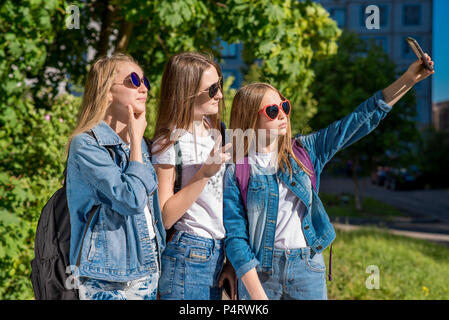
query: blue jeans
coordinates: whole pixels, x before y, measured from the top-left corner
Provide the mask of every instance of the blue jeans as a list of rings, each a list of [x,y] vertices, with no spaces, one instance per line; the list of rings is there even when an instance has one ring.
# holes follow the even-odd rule
[[[273,264],[272,273],[258,272],[258,276],[267,296],[271,300],[327,300],[327,292],[325,271],[326,271],[322,254],[314,254],[312,258],[310,247],[305,248],[285,250],[275,249],[273,256]],[[251,299],[242,281],[239,280],[238,288],[240,300]]]
[[[159,277],[159,271],[139,279],[125,282],[120,282],[103,280],[87,277],[80,277],[79,280],[79,288],[78,288],[80,300],[156,300],[157,296],[157,288]],[[150,242],[154,253],[156,255],[156,243],[154,239]],[[157,255],[155,258],[157,262]]]
[[[159,292],[161,300],[221,300],[222,290],[218,286],[218,280],[223,267],[224,257],[224,241],[201,237],[189,234],[182,231],[176,231],[171,241],[168,242],[165,250],[162,256],[161,277],[159,281]]]

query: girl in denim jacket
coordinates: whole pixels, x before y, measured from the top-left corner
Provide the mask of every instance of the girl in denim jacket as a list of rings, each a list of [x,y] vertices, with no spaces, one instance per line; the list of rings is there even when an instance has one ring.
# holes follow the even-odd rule
[[[235,275],[230,264],[224,265],[225,254],[224,249],[225,230],[223,224],[222,200],[224,164],[231,156],[224,151],[231,145],[221,147],[220,116],[223,105],[222,78],[220,67],[210,58],[197,53],[186,52],[175,55],[166,64],[162,79],[161,92],[155,135],[152,150],[152,159],[159,181],[160,206],[162,210],[163,222],[166,229],[175,228],[162,257],[162,271],[159,286],[160,299],[221,300],[221,289],[224,279],[234,283]]]
[[[227,256],[235,269],[239,280],[239,299],[327,299],[325,268],[322,252],[335,239],[335,233],[318,195],[320,174],[324,166],[335,154],[371,132],[387,114],[395,103],[415,84],[433,73],[422,66],[422,61],[418,60],[411,65],[405,74],[384,90],[377,92],[347,116],[326,128],[305,136],[298,135],[291,140],[290,114],[291,108],[289,101],[276,89],[269,84],[257,83],[245,86],[236,93],[231,112],[230,129],[241,129],[249,139],[243,145],[239,156],[239,134],[232,135],[238,140],[233,155],[236,164],[230,164],[226,169],[224,180],[224,223],[226,231],[225,247]],[[292,150],[292,143],[298,143],[308,154],[315,173],[297,158]],[[236,177],[236,165],[249,164],[249,178],[245,189],[241,176]],[[254,153],[251,147],[256,140],[258,145]],[[245,195],[240,192],[244,187]],[[430,57],[426,56],[432,66]]]
[[[150,85],[138,64],[129,55],[117,54],[112,56],[98,59],[93,65],[88,74],[77,126],[69,140],[69,152],[67,168],[67,195],[71,224],[70,262],[74,273],[79,277],[79,296],[81,300],[144,299],[156,299],[159,274],[159,256],[165,244],[165,231],[162,226],[157,191],[157,179],[149,157],[149,151],[143,139],[143,135],[146,127],[145,112],[145,103]]]

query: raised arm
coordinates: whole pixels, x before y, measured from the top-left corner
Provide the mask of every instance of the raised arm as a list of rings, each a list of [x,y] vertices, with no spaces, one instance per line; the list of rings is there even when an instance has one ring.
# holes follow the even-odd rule
[[[391,109],[393,104],[395,104],[413,85],[426,78],[435,72],[426,69],[421,60],[416,60],[408,69],[404,74],[389,86],[383,90],[379,90],[371,97],[359,105],[353,112],[341,119],[334,122],[327,127],[318,131],[305,136],[297,135],[301,142],[313,155],[315,170],[318,174],[327,162],[339,151],[349,146],[374,130]],[[426,56],[432,66],[433,63],[428,55]]]
[[[435,72],[434,70],[432,71],[428,70],[424,65],[422,60],[420,59],[411,64],[407,71],[399,78],[389,86],[382,91],[384,100],[388,105],[392,106],[398,101],[417,83],[423,80]],[[432,67],[434,64],[429,55],[425,54],[426,58],[429,62]]]

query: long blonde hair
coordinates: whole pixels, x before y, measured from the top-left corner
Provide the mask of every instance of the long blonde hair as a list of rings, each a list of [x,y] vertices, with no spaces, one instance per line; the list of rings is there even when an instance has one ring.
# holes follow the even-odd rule
[[[221,69],[211,56],[206,55],[194,52],[184,52],[172,56],[166,64],[163,72],[155,132],[153,139],[155,141],[161,138],[161,143],[157,150],[154,150],[154,154],[162,152],[172,145],[175,141],[170,141],[169,136],[174,128],[187,130],[194,120],[194,99],[200,88],[201,79],[204,71],[211,67],[215,67],[219,77],[222,77]],[[224,98],[219,101],[219,110],[217,114],[209,116],[211,125],[213,129],[219,129],[221,121],[221,114],[224,107]]]
[[[78,115],[77,125],[70,136],[68,140],[66,151],[67,152],[72,139],[77,135],[91,129],[97,125],[104,117],[109,105],[108,100],[108,94],[114,81],[115,76],[121,63],[131,62],[137,65],[139,64],[129,55],[121,53],[117,53],[109,57],[105,56],[97,59],[92,66],[87,76],[81,106]]]
[[[267,90],[272,90],[278,93],[281,99],[286,100],[281,92],[269,84],[265,83],[253,83],[240,88],[237,92],[233,100],[230,117],[230,129],[236,130],[240,129],[244,132],[249,129],[249,132],[257,132],[257,122],[260,105]],[[292,168],[288,158],[289,154],[310,177],[312,174],[298,158],[294,154],[292,149],[291,130],[290,118],[288,116],[286,135],[279,137],[278,146],[278,166],[284,173],[286,167],[292,176]],[[249,148],[256,138],[255,134],[249,136],[244,140],[243,149],[243,154],[247,157]],[[236,164],[238,160],[236,152],[236,148],[233,148],[233,159]],[[234,136],[235,139],[241,139],[237,136]],[[238,145],[236,142],[234,145]]]

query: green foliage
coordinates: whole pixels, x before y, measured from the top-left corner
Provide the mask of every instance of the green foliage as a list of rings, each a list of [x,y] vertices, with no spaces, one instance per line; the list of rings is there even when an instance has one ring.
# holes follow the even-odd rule
[[[231,42],[241,41],[244,45],[244,59],[250,67],[246,78],[246,82],[258,81],[270,83],[281,91],[292,103],[292,125],[294,133],[309,131],[308,120],[317,112],[317,103],[310,90],[314,77],[314,72],[311,67],[312,61],[318,61],[335,53],[337,49],[335,42],[340,34],[335,22],[329,18],[328,13],[318,4],[308,1],[257,1],[257,5],[252,2],[235,0],[226,2],[230,9],[224,16],[228,19],[235,21],[235,28],[230,28],[224,24],[220,31],[224,40]]]
[[[63,95],[58,97],[50,110],[36,109],[31,101],[27,99],[15,101],[14,106],[0,111],[0,167],[0,299],[28,299],[33,297],[29,280],[30,270],[30,262],[34,255],[34,235],[41,210],[50,197],[62,184],[65,161],[65,146],[67,142],[67,138],[73,128],[80,99],[69,95]]]

